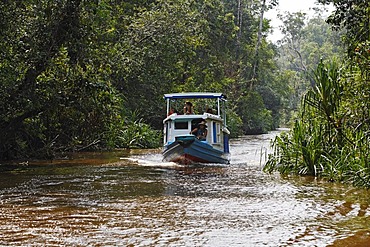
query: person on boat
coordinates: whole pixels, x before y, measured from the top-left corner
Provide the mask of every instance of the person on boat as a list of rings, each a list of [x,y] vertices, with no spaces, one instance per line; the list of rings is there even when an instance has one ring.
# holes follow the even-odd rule
[[[207,104],[206,106],[206,113],[213,114],[214,114],[213,111],[212,107],[211,109]]]
[[[184,112],[185,115],[194,114],[193,111],[193,106],[191,102],[189,101],[187,101],[186,103],[185,101]]]
[[[202,140],[206,140],[208,130],[207,132],[207,126],[205,121],[203,121],[198,124],[198,127],[194,128],[190,133],[195,135],[198,138],[196,139]]]
[[[168,113],[167,117],[168,116],[169,116],[173,114],[173,113],[177,113],[176,109],[172,107],[171,107],[169,112]]]

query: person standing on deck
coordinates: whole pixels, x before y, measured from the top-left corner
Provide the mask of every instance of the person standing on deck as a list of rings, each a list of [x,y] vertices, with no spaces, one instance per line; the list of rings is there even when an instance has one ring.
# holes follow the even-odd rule
[[[188,102],[185,102],[184,110],[184,114],[187,115],[194,114],[193,111],[193,106],[191,102],[187,101]]]

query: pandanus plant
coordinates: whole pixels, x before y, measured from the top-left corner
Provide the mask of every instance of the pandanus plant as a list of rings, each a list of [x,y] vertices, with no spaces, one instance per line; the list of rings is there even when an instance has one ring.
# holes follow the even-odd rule
[[[315,72],[315,85],[305,95],[302,101],[300,119],[296,120],[293,127],[289,133],[275,139],[273,146],[276,153],[272,154],[265,167],[265,171],[271,172],[273,170],[278,170],[284,173],[298,173],[296,174],[319,176],[324,170],[323,161],[323,156],[326,151],[326,144],[333,140],[334,136],[340,132],[340,127],[337,114],[341,95],[340,76],[340,71],[336,62],[326,66],[322,61],[318,66]]]

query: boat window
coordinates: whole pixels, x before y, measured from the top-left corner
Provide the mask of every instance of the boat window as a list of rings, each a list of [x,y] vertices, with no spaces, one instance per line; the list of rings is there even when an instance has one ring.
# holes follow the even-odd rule
[[[175,122],[175,129],[188,129],[188,122]]]
[[[213,143],[221,143],[221,127],[220,123],[212,122],[213,138]]]
[[[222,138],[221,131],[221,124],[219,123],[217,123],[217,142],[220,143],[221,143],[221,136]]]

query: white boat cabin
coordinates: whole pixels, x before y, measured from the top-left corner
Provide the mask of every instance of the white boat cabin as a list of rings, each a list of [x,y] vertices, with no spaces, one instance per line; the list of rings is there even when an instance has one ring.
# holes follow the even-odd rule
[[[182,136],[191,135],[191,131],[198,127],[199,122],[206,121],[207,133],[206,139],[202,141],[207,143],[221,151],[225,151],[226,146],[228,150],[228,145],[225,146],[225,134],[230,134],[226,127],[225,111],[224,104],[226,100],[223,94],[207,93],[179,93],[177,94],[166,94],[165,98],[167,101],[167,117],[163,120],[164,126],[164,146],[169,145],[174,142],[177,136]],[[193,114],[184,114],[182,107],[183,107],[186,101],[192,100],[195,102],[199,99],[204,99],[216,101],[213,105],[212,112],[209,111],[209,105],[203,105],[196,103]],[[174,107],[172,106],[176,101],[181,108],[181,112],[173,111]]]

